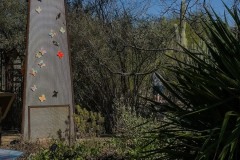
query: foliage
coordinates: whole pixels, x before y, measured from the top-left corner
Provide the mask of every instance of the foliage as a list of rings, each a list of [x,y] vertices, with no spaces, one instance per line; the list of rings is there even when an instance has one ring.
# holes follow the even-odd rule
[[[21,113],[22,109],[21,104],[22,98],[22,91],[21,84],[22,76],[20,68],[22,64],[21,64],[25,56],[24,57],[26,46],[26,37],[27,15],[27,4],[25,0],[1,0],[0,5],[0,66],[0,83],[0,88],[1,92],[3,91],[15,93],[16,97],[9,111],[8,116],[4,120],[2,127],[6,129],[16,128],[20,128],[21,122]]]
[[[89,111],[84,108],[81,108],[78,104],[76,107],[76,112],[74,115],[76,130],[77,138],[92,137],[99,136],[105,132],[104,127],[104,119],[101,115],[100,113]]]
[[[53,143],[49,149],[44,149],[35,155],[30,155],[29,159],[36,160],[41,160],[48,159],[59,160],[76,159],[82,160],[86,155],[83,154],[88,152],[86,152],[86,148],[81,145],[75,145],[71,147],[70,147],[62,142],[55,142],[57,143]]]
[[[155,143],[145,147],[142,146],[143,142],[147,142],[149,140],[149,136],[148,132],[150,132],[159,126],[159,122],[151,116],[149,118],[145,118],[139,115],[136,115],[135,111],[132,112],[127,109],[130,107],[125,107],[121,101],[119,102],[115,102],[115,106],[116,104],[118,109],[117,113],[118,117],[117,124],[115,129],[116,135],[113,137],[105,137],[101,138],[91,137],[88,139],[86,138],[77,140],[75,144],[70,147],[62,142],[54,141],[49,149],[43,148],[38,152],[30,156],[29,159],[35,160],[50,159],[105,159],[137,159],[141,158],[143,152],[147,150],[156,148],[160,143]],[[85,109],[81,109],[78,105],[78,113],[81,112],[78,116],[80,117],[86,115],[85,118],[89,118],[88,114],[90,113]],[[89,123],[85,121],[80,124],[85,127],[84,122]],[[154,156],[150,158],[157,158]]]
[[[116,137],[112,139],[116,146],[117,152],[128,157],[132,159],[139,159],[143,156],[144,156],[143,152],[147,150],[153,149],[157,147],[160,143],[153,143],[147,147],[143,147],[143,144],[152,138],[150,138],[150,133],[155,129],[161,124],[159,120],[160,119],[156,119],[156,115],[152,114],[153,115],[148,115],[148,117],[144,117],[139,114],[137,114],[135,110],[131,111],[130,108],[132,107],[128,107],[124,105],[123,101],[118,101],[120,102],[115,102],[115,105],[117,105],[117,114],[116,127],[115,129]],[[150,158],[156,158],[156,156],[154,156]],[[160,116],[159,113],[158,116]]]
[[[173,57],[168,57],[178,62],[178,66],[173,67],[169,66],[168,69],[176,75],[178,81],[173,81],[168,83],[160,76],[158,76],[164,83],[167,88],[178,98],[181,103],[176,104],[162,94],[170,102],[166,107],[168,111],[166,115],[168,120],[161,126],[159,130],[153,133],[158,133],[158,138],[165,144],[146,153],[149,154],[162,154],[162,159],[199,159],[203,160],[216,159],[238,159],[239,155],[239,139],[240,127],[239,102],[240,88],[239,90],[240,74],[238,69],[240,64],[239,49],[240,49],[239,38],[233,31],[231,27],[216,14],[213,16],[208,12],[209,21],[205,22],[205,30],[207,38],[203,40],[207,46],[207,50],[203,49],[198,52],[189,50],[183,48],[184,54],[188,57],[188,61],[179,60]],[[231,11],[227,8],[236,24],[235,29],[239,32],[240,21],[239,16],[239,11],[235,9]]]
[[[74,159],[78,160],[105,159],[122,159],[122,155],[121,155],[115,151],[115,147],[111,141],[108,140],[94,139],[95,138],[79,142],[71,146],[67,145],[62,142],[56,141],[52,142],[49,148],[48,149],[44,148],[43,148],[37,152],[32,154],[28,157],[28,159],[35,160],[43,160],[47,159],[56,160],[70,160]]]
[[[17,1],[13,0],[1,0],[0,7],[0,22],[1,26],[0,29],[0,50],[4,52],[6,54],[16,54],[16,52],[21,53],[23,54],[25,50],[25,45],[23,45],[25,42],[26,29],[27,11],[26,2],[22,0]],[[14,52],[10,51],[14,50]]]
[[[173,35],[172,31],[174,27],[168,27],[167,20],[157,21],[159,20],[152,20],[152,23],[144,19],[136,18],[127,12],[122,13],[118,13],[118,9],[109,15],[116,15],[110,18],[102,20],[88,14],[73,10],[69,15],[69,27],[71,42],[72,42],[71,49],[73,60],[73,72],[75,100],[77,104],[85,107],[89,110],[101,112],[105,119],[105,127],[107,133],[113,133],[113,129],[116,124],[115,118],[116,108],[114,108],[114,100],[124,97],[126,104],[136,110],[141,102],[139,95],[146,95],[149,91],[149,74],[159,68],[164,61],[163,55],[164,51],[160,49],[167,46]]]

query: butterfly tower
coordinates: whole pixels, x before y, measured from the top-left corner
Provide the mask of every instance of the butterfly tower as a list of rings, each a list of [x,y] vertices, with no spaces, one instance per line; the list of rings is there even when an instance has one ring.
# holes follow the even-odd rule
[[[67,33],[65,1],[63,0],[29,0],[28,5],[29,5],[28,22],[27,47],[27,51],[25,63],[24,85],[23,104],[22,132],[25,140],[36,141],[37,139],[52,138],[61,138],[70,141],[74,136],[73,113],[73,93],[71,71],[71,64],[68,46],[68,38]]]

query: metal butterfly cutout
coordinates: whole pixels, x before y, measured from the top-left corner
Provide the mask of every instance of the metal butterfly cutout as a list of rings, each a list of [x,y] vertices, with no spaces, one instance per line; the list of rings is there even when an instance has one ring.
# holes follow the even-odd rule
[[[54,90],[53,92],[53,96],[51,97],[57,97],[58,92]]]
[[[42,10],[40,6],[39,6],[34,10],[39,14],[40,14]]]
[[[63,35],[64,34],[66,30],[62,27],[61,26],[60,31]]]
[[[36,85],[33,85],[31,88],[31,89],[34,93],[37,89]]]
[[[42,56],[41,52],[37,52],[35,55],[36,58],[41,58]]]
[[[50,30],[49,34],[48,35],[52,38],[58,34],[53,30]]]
[[[39,98],[40,101],[42,102],[46,101],[46,98],[44,94],[42,94]]]
[[[53,43],[55,46],[59,46],[59,43],[57,41],[53,41]]]
[[[45,67],[46,67],[46,65],[43,61],[42,59],[38,64],[40,67],[40,68]]]
[[[35,55],[35,57],[40,58],[45,54],[47,53],[45,49],[43,48],[41,48]]]
[[[56,20],[60,18],[61,17],[61,13],[58,13],[57,17],[56,15]]]
[[[42,47],[39,51],[42,55],[42,56],[48,52]]]
[[[32,68],[30,73],[32,76],[36,76],[37,72],[37,70],[36,70],[33,68]]]
[[[59,59],[62,59],[64,55],[62,51],[58,51],[57,57],[58,55]]]

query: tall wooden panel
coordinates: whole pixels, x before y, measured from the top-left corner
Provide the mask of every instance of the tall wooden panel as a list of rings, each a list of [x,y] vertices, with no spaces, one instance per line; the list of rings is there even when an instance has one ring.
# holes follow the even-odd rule
[[[68,41],[65,14],[65,0],[29,0],[28,32],[27,55],[25,69],[25,80],[23,106],[23,114],[22,129],[24,138],[30,140],[35,140],[38,138],[48,138],[44,136],[57,138],[57,134],[56,131],[58,127],[63,130],[62,121],[67,121],[69,122],[65,131],[69,131],[68,135],[74,136],[73,119],[73,100],[72,85],[70,61],[70,57],[68,47]],[[48,128],[45,133],[37,133],[37,126],[31,126],[31,124],[37,124],[42,127]],[[59,106],[66,106],[70,109],[60,109]],[[58,118],[62,116],[64,118]],[[53,128],[51,131],[51,125]]]

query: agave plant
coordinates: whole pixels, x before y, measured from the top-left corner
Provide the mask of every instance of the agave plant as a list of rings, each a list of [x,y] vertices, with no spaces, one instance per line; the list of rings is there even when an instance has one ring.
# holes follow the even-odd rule
[[[166,82],[159,74],[158,77],[172,94],[177,97],[180,103],[176,103],[160,92],[160,94],[168,100],[169,104],[165,106],[167,109],[166,115],[167,121],[159,128],[154,132],[156,136],[154,138],[160,142],[159,148],[145,152],[146,158],[156,154],[161,159],[168,160],[178,159],[191,160],[197,159],[206,160],[225,160],[240,159],[240,40],[231,27],[215,13],[213,16],[208,12],[209,21],[203,23],[207,37],[202,38],[208,49],[200,52],[193,51],[183,48],[183,52],[189,61],[180,60],[173,57],[168,56],[179,64],[166,68],[176,75],[177,82]],[[236,28],[240,34],[240,23],[239,12],[237,9],[231,10],[225,6],[236,24]]]

